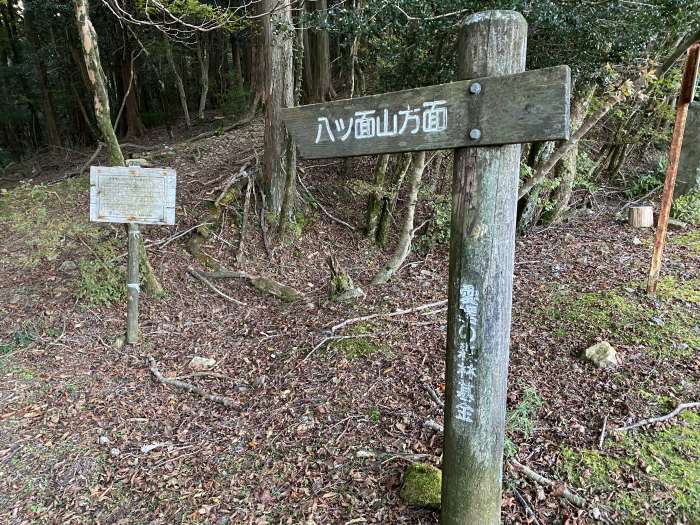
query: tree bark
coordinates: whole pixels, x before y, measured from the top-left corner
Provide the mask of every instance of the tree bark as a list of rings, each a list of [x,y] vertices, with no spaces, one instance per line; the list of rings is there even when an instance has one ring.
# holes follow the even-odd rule
[[[390,154],[383,154],[378,157],[376,161],[374,172],[373,190],[368,197],[366,226],[365,230],[366,236],[374,242],[375,240],[381,214],[383,193]]]
[[[292,27],[291,4],[290,0],[283,0],[281,3],[275,0],[264,0],[263,7],[266,11],[273,11],[263,17],[266,69],[268,84],[265,101],[265,124],[262,186],[266,195],[269,210],[275,214],[280,214],[288,170],[296,170],[295,162],[289,162],[288,134],[281,117],[281,108],[293,106],[294,79],[293,68],[293,32],[286,29]]]
[[[200,70],[200,94],[198,110],[198,119],[203,121],[205,112],[209,86],[209,68],[210,52],[209,48],[210,36],[208,33],[197,35],[197,53]]]
[[[373,285],[386,283],[395,273],[401,266],[410,252],[414,233],[414,219],[420,185],[425,166],[425,151],[412,153],[412,160],[408,183],[409,189],[407,210],[398,244],[395,251],[387,263],[374,278],[372,282]]]
[[[191,123],[188,106],[187,96],[182,78],[177,69],[173,56],[171,44],[167,36],[164,36],[164,42],[166,54],[166,58],[172,71],[174,76],[179,99],[185,120],[186,127],[191,128]]]
[[[313,96],[315,102],[323,102],[335,97],[331,82],[330,49],[328,30],[324,29],[317,29],[312,32],[313,38],[313,54],[312,61],[313,71],[314,91]],[[323,20],[327,15],[327,0],[315,0],[315,9]]]
[[[560,178],[560,183],[553,197],[555,204],[553,209],[549,218],[549,222],[556,223],[560,221],[567,210],[568,210],[577,173],[577,160],[579,149],[577,143],[561,160],[555,169],[555,178]],[[573,103],[571,110],[571,130],[574,134],[583,121],[588,111],[595,89],[595,87],[589,85],[580,90],[580,94]]]
[[[409,153],[405,153],[400,155],[394,167],[392,175],[391,189],[384,196],[382,200],[382,207],[376,235],[376,242],[379,246],[386,247],[388,243],[390,227],[395,213],[398,196],[413,159],[413,155]]]
[[[137,95],[135,66],[133,57],[128,61],[121,61],[120,68],[122,85],[124,90],[126,115],[126,137],[129,139],[143,136],[145,133],[145,127],[141,118]]]
[[[89,17],[87,0],[75,0],[75,13],[82,44],[85,63],[89,80],[93,89],[96,121],[107,147],[107,159],[110,166],[122,166],[126,164],[111,121],[109,99],[104,74],[100,60],[97,36]]]

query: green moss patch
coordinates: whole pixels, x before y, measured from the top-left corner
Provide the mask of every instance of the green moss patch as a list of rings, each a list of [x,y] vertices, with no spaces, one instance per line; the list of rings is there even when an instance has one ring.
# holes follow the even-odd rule
[[[124,300],[126,296],[126,273],[125,268],[117,263],[118,257],[117,245],[113,242],[103,241],[95,245],[93,257],[80,260],[79,264],[80,274],[76,297],[82,305],[91,307],[105,305]]]
[[[441,505],[441,471],[437,468],[431,465],[422,463],[416,463],[409,466],[406,472],[403,486],[401,492],[401,499],[409,506],[423,507],[438,510]]]
[[[52,186],[23,184],[6,193],[0,194],[0,225],[20,237],[25,249],[20,250],[15,260],[19,265],[30,268],[35,267],[44,260],[54,260],[64,251],[74,246],[74,239],[79,236],[96,238],[100,229],[89,221],[88,199],[89,183],[88,177],[77,177]]]
[[[698,281],[677,281],[672,278],[665,278],[660,285],[658,297],[661,303],[656,307],[648,302],[644,294],[635,293],[634,289],[581,293],[570,290],[556,292],[545,314],[554,322],[553,333],[560,338],[576,337],[581,345],[587,345],[599,339],[608,340],[614,347],[619,345],[641,347],[659,356],[690,357],[700,348],[700,312],[687,308],[685,302],[699,300]]]
[[[614,495],[609,505],[620,514],[620,522],[657,524],[674,523],[700,523],[700,415],[687,411],[673,420],[673,424],[662,430],[647,429],[627,432],[617,444],[608,439],[608,448],[602,451],[594,450],[574,451],[568,448],[561,449],[562,461],[560,465],[563,474],[575,485],[605,496],[614,491]]]
[[[700,230],[691,232],[678,235],[675,235],[670,238],[670,244],[678,246],[684,246],[688,248],[693,252],[700,253]]]
[[[389,347],[375,343],[376,339],[372,339],[373,327],[368,324],[361,323],[355,326],[348,334],[354,336],[346,339],[340,339],[334,342],[335,347],[343,352],[348,359],[356,359],[367,358],[380,353],[392,360],[394,356]]]

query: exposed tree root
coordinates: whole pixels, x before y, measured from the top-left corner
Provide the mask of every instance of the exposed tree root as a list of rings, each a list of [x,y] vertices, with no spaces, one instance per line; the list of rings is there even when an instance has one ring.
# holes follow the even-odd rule
[[[447,300],[443,300],[413,308],[399,310],[389,313],[380,313],[354,318],[348,319],[330,328],[333,333],[351,324],[355,324],[361,322],[372,319],[382,317],[388,318],[407,314],[440,306],[447,304]]]
[[[198,279],[202,282],[213,291],[225,299],[241,306],[245,306],[246,304],[231,297],[220,290],[207,279],[203,273],[199,272],[194,269],[190,267],[188,271],[191,275]]]
[[[552,488],[554,494],[562,497],[576,506],[580,508],[588,508],[588,503],[586,499],[571,492],[564,483],[549,479],[543,476],[526,466],[520,463],[515,460],[511,460],[509,463],[512,469],[523,474],[531,480],[546,486]]]
[[[290,302],[303,299],[304,295],[295,289],[266,277],[256,275],[241,271],[221,271],[202,273],[200,275],[208,279],[237,278],[244,279],[252,286],[261,292],[268,293],[284,301]]]
[[[181,381],[177,379],[169,378],[162,375],[157,366],[155,359],[150,354],[147,358],[150,371],[155,378],[159,382],[200,396],[205,399],[221,404],[227,407],[232,408],[236,406],[235,400],[229,397],[212,394],[199,387],[186,382]]]

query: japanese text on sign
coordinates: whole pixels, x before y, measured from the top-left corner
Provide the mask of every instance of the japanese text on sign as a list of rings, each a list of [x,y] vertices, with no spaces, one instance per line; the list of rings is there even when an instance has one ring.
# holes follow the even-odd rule
[[[455,418],[464,423],[469,423],[473,422],[475,395],[474,397],[475,380],[477,373],[475,366],[475,352],[478,340],[478,326],[479,292],[475,287],[469,284],[464,284],[460,290],[459,313],[459,339],[460,343],[458,348],[456,368],[457,372],[457,385],[455,405]]]
[[[423,103],[421,107],[413,108],[409,105],[396,113],[392,113],[386,108],[381,113],[374,110],[358,111],[348,118],[338,118],[331,120],[327,117],[317,117],[318,124],[315,144],[340,141],[344,142],[350,138],[357,140],[401,136],[407,134],[415,135],[419,133],[438,133],[447,130],[448,120],[448,110],[445,100],[436,100]]]

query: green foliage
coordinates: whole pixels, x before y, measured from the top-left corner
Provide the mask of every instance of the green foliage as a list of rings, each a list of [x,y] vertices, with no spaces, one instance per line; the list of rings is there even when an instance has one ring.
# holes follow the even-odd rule
[[[570,481],[577,485],[599,493],[609,494],[614,489],[615,496],[610,503],[613,509],[621,513],[621,523],[646,523],[656,525],[667,523],[700,523],[700,415],[687,411],[673,421],[672,425],[661,430],[632,431],[625,434],[621,441],[613,443],[609,440],[605,450],[586,450],[578,452],[566,447],[561,450],[562,460],[560,467]],[[658,411],[664,413],[670,411],[672,407],[660,406]],[[625,483],[631,479],[635,479],[633,484]]]
[[[692,252],[700,253],[700,230],[695,232],[691,232],[671,237],[670,242],[671,244],[679,246],[683,246],[687,248]]]
[[[674,200],[671,212],[671,216],[676,219],[686,222],[693,225],[700,225],[700,191],[695,191],[685,195],[681,195]]]
[[[574,182],[574,188],[581,188],[586,190],[592,194],[597,192],[600,188],[599,184],[594,181],[589,179],[588,177],[591,171],[595,167],[595,162],[590,157],[588,153],[583,148],[579,148],[576,164],[577,173]]]
[[[231,88],[224,94],[221,105],[224,112],[229,115],[240,116],[249,110],[252,100],[252,94],[249,87],[244,83],[242,78],[238,75],[231,75]]]
[[[419,253],[427,253],[433,246],[440,245],[448,245],[450,238],[451,216],[451,198],[443,196],[436,196],[426,202],[432,209],[432,217],[424,235],[422,235],[416,243],[416,251]]]
[[[126,299],[126,274],[123,268],[114,266],[113,260],[119,256],[114,243],[102,242],[96,245],[95,258],[91,259],[82,259],[79,264],[80,274],[79,286],[76,296],[79,302],[91,307],[109,304]]]
[[[524,440],[528,439],[534,429],[534,421],[540,408],[542,407],[543,401],[537,390],[533,387],[525,384],[522,391],[521,399],[514,409],[508,412],[506,422],[506,429],[508,436],[505,441],[504,454],[506,458],[514,456],[518,449],[511,437],[515,434]]]
[[[20,329],[13,331],[8,341],[0,341],[0,356],[3,355],[9,354],[17,350],[28,346],[37,336],[37,329],[31,321],[25,321]]]
[[[650,172],[642,172],[636,177],[632,179],[628,188],[625,192],[629,199],[633,199],[644,196],[656,188],[663,186],[668,159],[666,155],[661,155],[658,160],[655,170]]]

